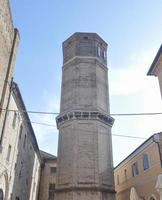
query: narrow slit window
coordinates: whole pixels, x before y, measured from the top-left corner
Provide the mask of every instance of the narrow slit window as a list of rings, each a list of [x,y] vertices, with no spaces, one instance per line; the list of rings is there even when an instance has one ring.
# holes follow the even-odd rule
[[[6,158],[8,162],[10,159],[11,149],[11,145],[8,146],[7,158]]]
[[[12,125],[13,128],[15,128],[16,124],[17,117],[17,113],[15,111],[14,113]]]

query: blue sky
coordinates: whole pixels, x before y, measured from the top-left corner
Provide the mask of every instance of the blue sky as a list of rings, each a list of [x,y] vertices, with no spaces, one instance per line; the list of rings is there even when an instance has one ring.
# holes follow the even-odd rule
[[[10,0],[14,24],[19,30],[21,38],[17,58],[14,75],[15,80],[19,85],[25,103],[28,110],[41,110],[59,112],[59,106],[61,79],[62,55],[61,45],[65,39],[75,32],[96,32],[109,44],[108,51],[109,84],[110,94],[110,107],[111,113],[153,112],[162,112],[161,98],[157,78],[145,76],[148,70],[162,41],[162,0],[157,0],[153,1],[149,0],[124,1],[96,0],[48,0],[44,1],[36,0]],[[147,137],[161,130],[161,125],[162,116],[140,117],[115,117],[115,123],[112,130],[112,134],[130,135],[134,136]],[[37,125],[33,124],[40,148],[52,153],[57,154],[57,141],[58,133],[56,128]],[[140,144],[144,141],[143,140],[126,138],[113,136],[113,156],[115,165],[123,159]],[[50,116],[30,115],[32,121],[36,121],[55,125],[55,116]]]

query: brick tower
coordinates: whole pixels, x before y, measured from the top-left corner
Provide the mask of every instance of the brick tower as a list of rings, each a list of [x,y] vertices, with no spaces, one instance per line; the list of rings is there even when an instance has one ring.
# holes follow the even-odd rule
[[[95,33],[75,33],[63,43],[63,57],[62,80],[61,101],[60,114],[56,119],[59,132],[58,161],[56,192],[56,200],[114,200],[114,187],[113,174],[112,149],[111,128],[113,124],[114,120],[109,114],[109,100],[107,66],[107,44]]]

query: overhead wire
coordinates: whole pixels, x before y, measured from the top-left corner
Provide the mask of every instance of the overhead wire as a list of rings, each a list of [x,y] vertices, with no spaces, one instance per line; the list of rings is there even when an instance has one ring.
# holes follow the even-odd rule
[[[111,134],[112,136],[123,137],[137,139],[143,139],[144,140],[148,138],[136,136],[127,135],[117,134]],[[31,121],[32,124],[36,124],[40,125],[49,126],[55,128],[56,128],[56,126],[51,124],[43,123],[42,123]],[[84,129],[71,129],[69,128],[67,129],[79,131],[92,132],[90,133],[95,132],[97,131],[92,131]]]
[[[17,110],[11,109],[5,110],[7,109],[1,109],[2,111],[15,112],[19,112],[32,114],[36,114],[49,115],[58,115],[61,113],[55,112],[39,111],[27,110],[29,111],[23,110]],[[150,112],[146,113],[148,112],[145,112],[141,113],[110,113],[111,116],[140,116],[144,115],[142,116],[157,115],[162,115],[162,112]]]
[[[45,114],[52,115],[56,115],[60,114],[56,112],[52,112],[38,111],[33,111],[27,110],[29,111],[23,110],[17,110],[11,109],[5,110],[7,109],[1,109],[2,111],[13,112],[25,113],[34,114],[43,114],[47,115]],[[132,116],[149,115],[161,115],[162,113],[158,113],[154,112],[156,113],[128,113],[112,114],[109,115],[113,116]],[[115,134],[110,134],[113,136],[122,137],[136,139],[140,139],[145,140],[148,138],[142,137],[129,135]],[[29,122],[33,124],[41,125],[55,128],[58,126],[54,125],[48,123],[38,122],[27,120],[22,120],[28,122]],[[76,129],[76,130],[89,132],[93,132],[95,131],[84,130],[80,129]]]

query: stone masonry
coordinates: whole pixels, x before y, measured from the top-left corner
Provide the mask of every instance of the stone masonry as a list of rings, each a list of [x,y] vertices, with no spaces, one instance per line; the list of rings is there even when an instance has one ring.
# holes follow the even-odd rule
[[[56,189],[56,200],[114,200],[114,186],[113,173],[112,150],[111,128],[113,124],[114,120],[109,114],[109,102],[107,66],[107,44],[95,33],[75,33],[63,43],[63,58],[62,79],[61,102],[60,114],[56,119],[59,132],[58,161]]]
[[[0,108],[6,109],[9,93],[10,85],[13,74],[14,65],[16,56],[16,52],[18,45],[19,41],[19,37],[18,30],[14,28],[13,24],[12,19],[9,2],[8,0],[1,0],[0,3]],[[5,112],[0,110],[0,142],[1,140],[1,132],[4,118]]]

